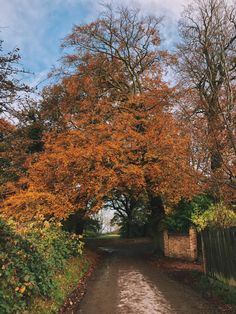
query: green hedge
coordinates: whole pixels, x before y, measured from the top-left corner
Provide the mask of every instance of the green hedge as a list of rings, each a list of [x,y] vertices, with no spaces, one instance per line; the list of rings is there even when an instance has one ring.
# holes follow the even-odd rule
[[[62,230],[58,224],[53,221],[47,222],[39,222],[31,225],[23,235],[18,234],[15,230],[0,218],[0,314],[17,313],[22,313],[27,307],[31,299],[37,296],[50,296],[55,288],[55,283],[52,278],[56,270],[63,268],[67,259],[73,256],[77,256],[82,254],[82,249],[83,245],[78,236],[72,235]]]
[[[194,225],[192,217],[193,217],[195,213],[203,213],[211,206],[213,202],[213,198],[211,196],[205,195],[199,195],[194,197],[191,201],[189,200],[182,199],[179,203],[174,206],[172,211],[168,215],[167,214],[163,220],[163,222],[165,227],[169,232],[182,233],[188,233],[189,228],[193,225]]]

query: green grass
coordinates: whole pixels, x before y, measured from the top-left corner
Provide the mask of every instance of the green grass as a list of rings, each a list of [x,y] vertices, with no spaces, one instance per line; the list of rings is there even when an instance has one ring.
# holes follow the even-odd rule
[[[221,299],[228,304],[236,305],[236,287],[230,286],[218,280],[209,277],[205,275],[203,275],[201,279],[200,284],[201,289],[209,294],[214,297],[220,298]]]
[[[97,238],[102,239],[119,238],[120,236],[121,235],[114,233],[104,233],[106,234],[102,234],[97,237]]]
[[[58,313],[58,311],[66,299],[70,294],[78,285],[79,281],[88,269],[90,265],[89,261],[84,257],[71,258],[71,259],[67,261],[64,271],[61,271],[55,274],[54,280],[56,284],[56,288],[50,298],[40,298],[40,297],[33,299],[28,309],[24,314],[30,314],[34,313],[41,314],[49,314]]]

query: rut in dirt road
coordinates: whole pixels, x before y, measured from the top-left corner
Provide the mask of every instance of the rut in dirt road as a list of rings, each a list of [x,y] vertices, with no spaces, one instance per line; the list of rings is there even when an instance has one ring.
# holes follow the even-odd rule
[[[219,313],[213,310],[209,304],[197,294],[189,288],[168,278],[167,276],[148,262],[146,255],[151,248],[149,243],[136,242],[132,243],[126,243],[122,245],[118,243],[113,243],[100,249],[107,251],[107,256],[101,266],[96,270],[89,283],[87,291],[78,309],[78,314],[159,314],[177,313],[184,314]]]

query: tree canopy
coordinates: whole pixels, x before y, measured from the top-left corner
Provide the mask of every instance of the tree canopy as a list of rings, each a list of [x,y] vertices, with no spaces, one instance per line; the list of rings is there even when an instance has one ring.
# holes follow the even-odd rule
[[[162,18],[142,15],[139,10],[122,7],[118,9],[108,5],[98,19],[88,24],[74,26],[73,31],[63,40],[64,56],[61,67],[58,72],[60,79],[42,90],[42,100],[29,109],[21,112],[21,121],[17,127],[4,120],[0,120],[1,144],[3,155],[3,173],[14,173],[14,178],[3,180],[1,211],[7,217],[13,216],[21,220],[30,220],[38,214],[65,219],[78,211],[80,219],[87,217],[105,206],[110,206],[126,215],[144,207],[152,215],[152,219],[158,223],[164,212],[164,206],[172,206],[183,199],[190,199],[195,195],[214,186],[213,192],[219,197],[227,199],[234,190],[235,170],[234,149],[234,97],[235,87],[233,75],[235,39],[233,33],[234,9],[214,0],[206,3],[200,0],[193,14],[190,7],[185,10],[180,26],[183,39],[177,56],[161,49],[160,25]],[[178,68],[185,80],[172,88],[165,80],[166,71],[178,58]],[[19,153],[21,157],[19,164],[20,173],[16,175],[17,162]],[[226,22],[230,29],[221,34]],[[219,40],[215,42],[215,35],[219,36]]]

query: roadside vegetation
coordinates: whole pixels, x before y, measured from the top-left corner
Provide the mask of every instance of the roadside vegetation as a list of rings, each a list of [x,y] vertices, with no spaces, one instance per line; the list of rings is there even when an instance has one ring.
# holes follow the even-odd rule
[[[29,312],[40,313],[45,307],[51,309],[47,313],[56,313],[67,295],[70,291],[78,282],[81,276],[87,271],[89,264],[85,257],[82,257],[83,249],[83,243],[80,237],[61,230],[58,222],[52,221],[39,221],[35,224],[17,229],[17,225],[12,226],[0,219],[0,270],[1,279],[0,284],[0,313],[22,313],[28,310]]]

